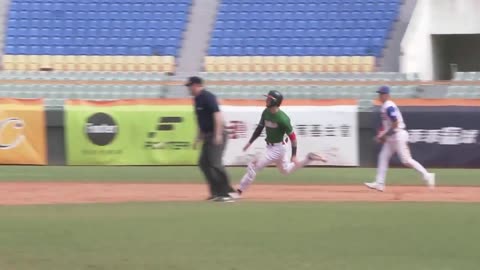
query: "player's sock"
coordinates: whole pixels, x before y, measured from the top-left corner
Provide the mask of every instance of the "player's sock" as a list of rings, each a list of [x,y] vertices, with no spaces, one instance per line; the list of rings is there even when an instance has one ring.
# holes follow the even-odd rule
[[[411,159],[409,162],[409,163],[417,172],[421,173],[424,178],[428,173],[428,172],[420,163],[415,160]]]

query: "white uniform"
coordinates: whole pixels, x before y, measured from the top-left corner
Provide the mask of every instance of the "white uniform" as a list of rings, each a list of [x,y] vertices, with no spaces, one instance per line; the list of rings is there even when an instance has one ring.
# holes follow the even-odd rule
[[[376,183],[383,185],[385,184],[385,179],[389,164],[389,162],[393,154],[397,153],[402,163],[406,166],[414,168],[417,171],[422,174],[424,180],[428,180],[430,176],[427,170],[419,163],[413,159],[408,145],[409,135],[405,129],[406,127],[403,117],[399,109],[393,101],[389,100],[383,104],[381,108],[382,128],[380,132],[381,135],[388,134],[395,121],[399,123],[391,135],[386,135],[386,140],[381,149],[378,159],[378,165],[377,170]]]

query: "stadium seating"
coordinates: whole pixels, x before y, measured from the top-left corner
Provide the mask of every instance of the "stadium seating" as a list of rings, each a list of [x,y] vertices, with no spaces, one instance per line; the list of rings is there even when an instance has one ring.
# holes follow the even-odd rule
[[[160,0],[153,2],[145,0],[127,0],[123,1],[111,0],[62,0],[56,1],[24,0],[12,0],[9,11],[4,64],[6,70],[34,70],[43,69],[66,70],[103,70],[126,71],[172,71],[174,66],[174,58],[177,54],[181,39],[186,23],[191,0]]]
[[[300,85],[290,86],[260,85],[252,85],[218,86],[210,86],[209,89],[216,93],[221,98],[259,99],[267,92],[270,90],[277,90],[283,93],[286,98],[303,99],[328,99],[349,98],[353,98],[361,100],[374,100],[377,95],[376,91],[380,85],[336,86],[320,86],[316,85],[312,86],[304,86]],[[392,96],[395,98],[411,98],[416,97],[417,93],[416,85],[408,85],[404,86],[392,86]]]
[[[395,81],[417,81],[419,77],[415,74],[409,74],[394,72],[382,72],[360,73],[335,73],[325,72],[321,73],[315,72],[241,72],[203,72],[199,74],[203,79],[214,81],[359,81],[357,82],[366,81],[384,81],[388,82]]]
[[[73,99],[77,98],[93,100],[109,100],[135,98],[165,98],[167,91],[166,87],[158,85],[120,85],[115,83],[98,85],[92,84],[68,84],[67,82],[63,84],[0,84],[0,97],[23,98],[44,98],[48,107],[62,107],[65,99]]]
[[[479,81],[480,79],[480,72],[456,72],[454,77],[453,80],[460,81]]]
[[[47,81],[65,81],[66,84],[70,81],[127,81],[165,81],[167,78],[164,73],[152,72],[112,72],[78,71],[2,71],[0,74],[0,80],[24,80]]]
[[[449,98],[456,98],[475,99],[479,99],[480,97],[480,85],[463,85],[461,86],[457,85],[453,85],[449,87],[448,88],[448,89],[446,97]]]
[[[205,64],[205,70],[211,72],[241,71],[324,72],[371,72],[375,65],[375,57],[380,56],[393,24],[397,17],[401,0],[384,0],[372,1],[350,0],[331,0],[327,1],[311,0],[276,0],[272,1],[250,0],[224,0],[221,4]]]

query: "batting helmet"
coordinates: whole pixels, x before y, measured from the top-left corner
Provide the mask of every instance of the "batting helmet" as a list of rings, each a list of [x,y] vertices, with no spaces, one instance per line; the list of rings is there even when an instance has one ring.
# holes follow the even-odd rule
[[[267,95],[265,95],[267,98],[267,107],[280,106],[283,100],[283,96],[279,91],[273,90],[271,91],[269,91]]]

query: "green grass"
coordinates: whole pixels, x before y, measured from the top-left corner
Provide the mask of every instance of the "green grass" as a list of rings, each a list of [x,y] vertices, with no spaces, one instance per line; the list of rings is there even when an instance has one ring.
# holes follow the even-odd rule
[[[77,181],[128,182],[203,183],[203,178],[198,168],[194,167],[126,167],[64,166],[1,166],[0,171],[0,181]],[[355,184],[374,179],[375,169],[369,168],[307,168],[300,170],[289,176],[283,176],[275,168],[270,168],[258,173],[258,183],[320,184]],[[437,173],[437,181],[439,185],[480,185],[480,170],[468,169],[437,169],[432,171]],[[412,169],[390,169],[388,176],[388,184],[420,184],[419,177]],[[228,168],[233,182],[238,182],[246,168]]]
[[[477,204],[355,203],[243,203],[234,204],[192,203],[154,203],[104,205],[0,207],[0,270],[90,270],[95,269],[110,270],[130,270],[134,269],[155,270],[173,269],[178,270],[253,270],[257,269],[292,270],[320,269],[391,270],[476,270],[480,264],[479,209]]]

